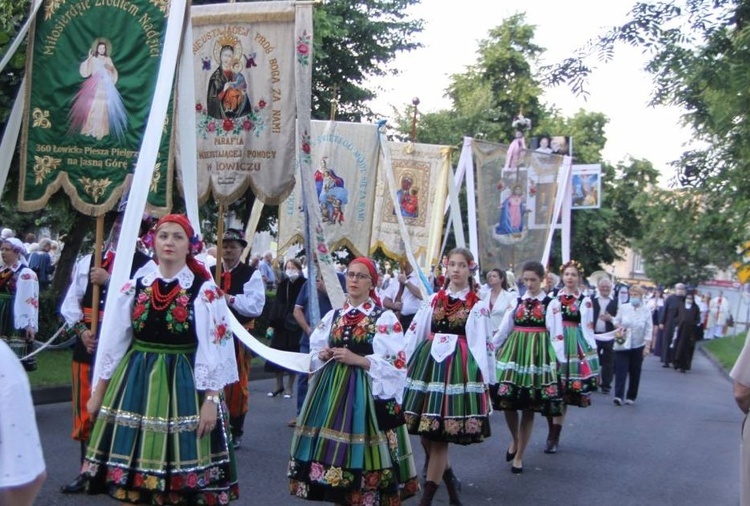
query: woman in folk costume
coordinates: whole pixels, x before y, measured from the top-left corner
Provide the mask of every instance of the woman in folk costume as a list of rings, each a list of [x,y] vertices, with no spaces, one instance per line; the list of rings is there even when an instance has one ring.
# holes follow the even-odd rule
[[[31,344],[38,329],[38,310],[39,288],[38,278],[34,271],[30,269],[24,256],[25,248],[22,242],[18,238],[11,237],[0,240],[0,309],[0,339],[4,339],[20,359],[33,349]],[[22,362],[25,370],[30,371],[37,370],[36,359],[33,357]]]
[[[486,302],[481,302],[476,294],[472,273],[476,266],[471,251],[457,247],[448,254],[445,287],[420,308],[407,332],[410,354],[407,383],[404,399],[404,410],[409,433],[421,436],[429,459],[424,490],[420,505],[430,505],[441,480],[447,485],[451,505],[462,505],[448,457],[449,442],[465,445],[481,442],[490,435],[490,423],[488,418],[490,407],[487,385],[494,383],[494,365],[492,361],[489,309]]]
[[[315,372],[299,416],[291,447],[288,474],[291,494],[304,499],[350,505],[400,505],[401,500],[416,494],[418,485],[409,438],[404,425],[401,404],[406,374],[405,340],[401,326],[394,312],[383,309],[375,292],[378,276],[375,265],[369,258],[359,257],[350,262],[346,276],[348,298],[343,308],[329,311],[310,336],[310,351]]]
[[[511,471],[516,474],[523,472],[523,456],[531,436],[535,412],[553,416],[561,414],[563,401],[559,385],[556,350],[553,341],[561,344],[563,340],[559,300],[546,295],[541,288],[545,273],[541,263],[532,260],[522,266],[522,280],[526,288],[524,295],[518,299],[515,307],[507,312],[493,340],[497,353],[496,369],[498,385],[493,400],[494,407],[505,411],[505,416],[513,441],[506,453],[506,462],[512,462]],[[519,424],[519,409],[522,414]]]
[[[553,454],[557,452],[558,445],[567,406],[571,405],[585,407],[590,405],[590,392],[596,391],[598,386],[599,364],[593,324],[593,305],[590,299],[581,292],[580,283],[583,273],[583,268],[577,261],[571,260],[561,266],[563,286],[557,293],[557,298],[560,303],[563,326],[563,342],[555,341],[555,345],[559,360],[559,373],[564,404],[562,414],[555,417],[547,416],[549,430],[545,449],[545,453]]]
[[[203,266],[194,259],[191,247],[200,246],[189,222],[184,215],[167,215],[159,220],[155,233],[155,252],[158,270],[126,283],[119,291],[112,310],[117,311],[111,331],[99,344],[94,375],[94,390],[87,407],[96,417],[82,472],[89,478],[89,492],[107,491],[113,498],[132,503],[172,504],[226,504],[238,495],[233,451],[230,444],[228,414],[221,397],[224,386],[238,380],[232,335],[228,328],[228,310],[225,300]]]

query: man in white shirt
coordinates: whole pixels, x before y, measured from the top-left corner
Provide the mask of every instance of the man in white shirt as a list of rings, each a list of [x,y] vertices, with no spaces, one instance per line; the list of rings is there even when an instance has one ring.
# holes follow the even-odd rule
[[[391,281],[389,288],[388,293],[383,301],[383,306],[394,311],[398,317],[404,331],[404,333],[411,323],[422,302],[422,297],[419,286],[419,280],[411,265],[408,262],[403,264],[402,270],[398,275],[397,283]]]
[[[612,319],[617,315],[618,305],[618,300],[612,297],[612,281],[607,277],[602,277],[598,282],[597,286],[598,290],[598,295],[592,299],[594,324],[594,331],[600,363],[600,386],[602,393],[607,394],[610,392],[614,373],[614,357],[613,352],[614,338],[608,338],[600,337],[600,335],[611,332],[615,329]]]

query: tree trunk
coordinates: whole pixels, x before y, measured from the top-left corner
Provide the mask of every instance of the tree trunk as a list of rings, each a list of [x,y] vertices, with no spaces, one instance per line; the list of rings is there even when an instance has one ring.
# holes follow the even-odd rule
[[[70,284],[70,277],[84,239],[86,235],[91,229],[93,222],[92,218],[86,215],[77,212],[74,221],[66,237],[64,245],[59,259],[57,263],[51,288],[52,293],[57,294],[60,301],[63,299]]]

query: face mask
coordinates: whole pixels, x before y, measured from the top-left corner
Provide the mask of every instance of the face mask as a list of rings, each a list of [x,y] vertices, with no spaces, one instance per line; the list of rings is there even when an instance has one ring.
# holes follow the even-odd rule
[[[687,308],[691,308],[693,304],[693,301],[686,301],[685,306]]]
[[[286,270],[285,273],[288,278],[293,281],[297,279],[299,276],[299,271],[289,269],[291,270]]]
[[[630,304],[634,307],[639,307],[641,304],[641,298],[639,297],[631,297],[630,302]]]

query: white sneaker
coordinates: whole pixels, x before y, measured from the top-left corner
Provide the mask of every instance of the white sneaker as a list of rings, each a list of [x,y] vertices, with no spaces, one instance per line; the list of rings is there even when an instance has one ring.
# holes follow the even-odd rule
[[[634,400],[630,399],[626,399],[625,402],[626,405],[632,405],[636,402]]]
[[[622,406],[623,404],[623,403],[622,399],[615,397],[613,400],[614,404],[618,406]]]

